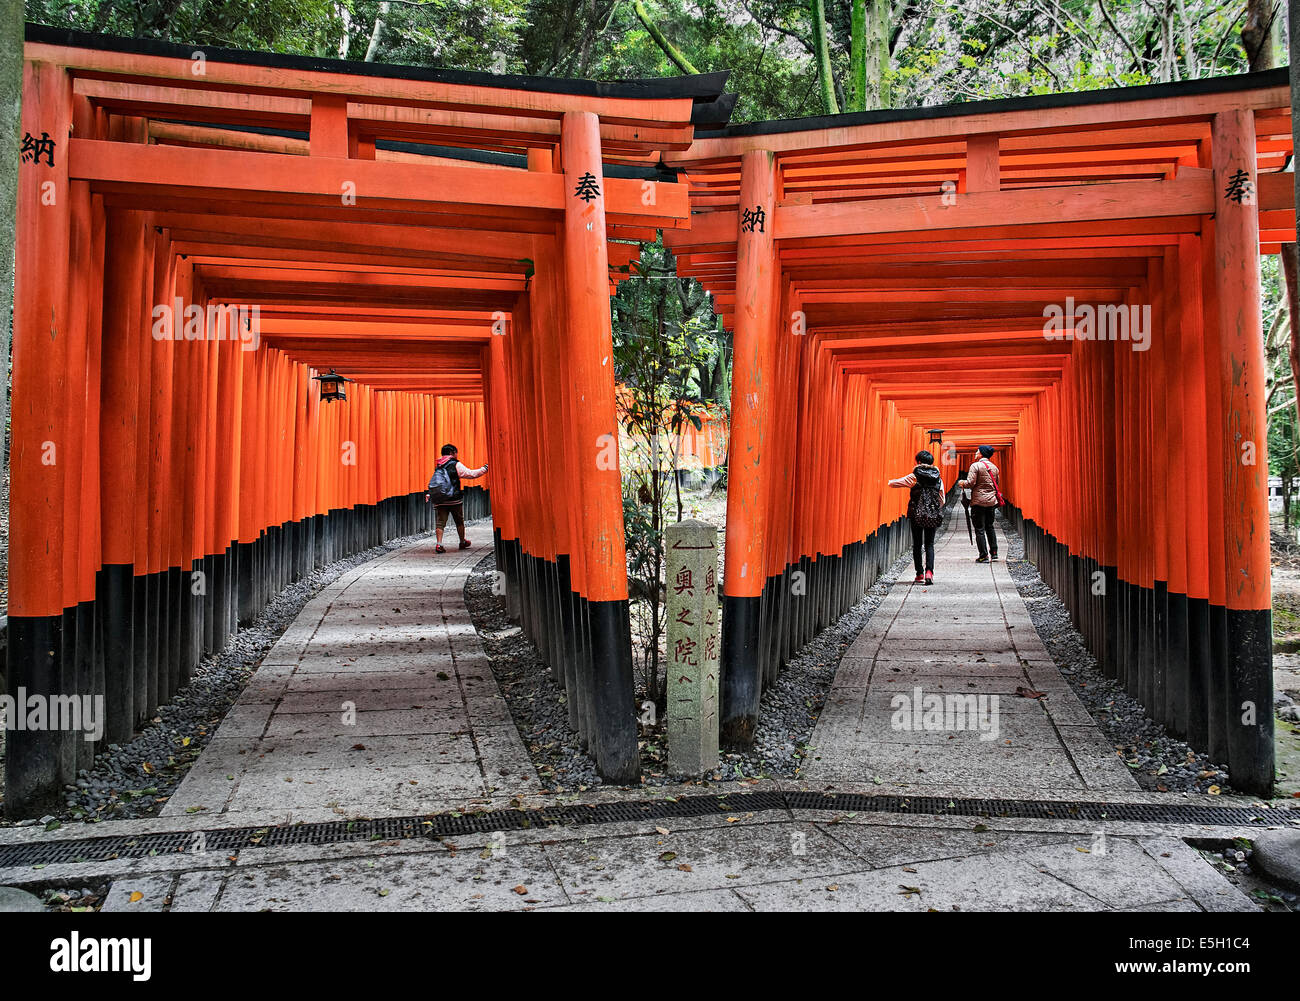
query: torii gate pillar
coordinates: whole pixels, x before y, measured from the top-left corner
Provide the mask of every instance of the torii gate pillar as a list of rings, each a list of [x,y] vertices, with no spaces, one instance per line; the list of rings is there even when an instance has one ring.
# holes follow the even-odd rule
[[[777,269],[774,225],[776,190],[775,155],[768,150],[747,151],[742,157],[737,267],[737,297],[733,352],[732,425],[728,458],[727,525],[725,556],[720,735],[725,744],[747,747],[753,743],[762,688],[760,633],[762,595],[766,576],[764,538],[770,466],[776,457],[764,456],[771,387],[769,359],[778,321],[776,287]]]
[[[590,112],[566,112],[562,118],[561,152],[564,175],[564,284],[570,328],[567,340],[573,364],[577,440],[590,458],[581,492],[582,526],[588,597],[597,765],[604,780],[622,784],[636,782],[640,771],[632,674],[625,546],[616,411],[603,169],[598,115]]]
[[[1217,113],[1212,125],[1215,216],[1214,278],[1218,292],[1219,358],[1224,426],[1223,477],[1227,588],[1226,595],[1229,664],[1225,673],[1228,764],[1234,787],[1263,796],[1271,791],[1274,776],[1270,558],[1265,368],[1260,301],[1258,187],[1254,114],[1247,108]]]

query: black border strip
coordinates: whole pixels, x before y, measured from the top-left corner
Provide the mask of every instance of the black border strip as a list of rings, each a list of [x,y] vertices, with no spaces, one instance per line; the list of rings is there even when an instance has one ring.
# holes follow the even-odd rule
[[[1085,106],[1098,104],[1196,96],[1289,86],[1289,67],[1278,69],[1168,83],[1098,90],[1058,93],[902,109],[860,112],[734,125],[721,130],[697,131],[697,138],[722,138],[787,133],[890,123]]]
[[[197,44],[181,44],[152,39],[97,34],[30,22],[26,24],[25,41],[45,44],[175,58],[190,59],[194,50],[201,50],[208,61],[295,70],[535,91],[591,97],[668,99],[685,98],[711,103],[721,99],[730,71],[672,77],[609,81],[540,77],[356,61],[273,52],[237,50]]]

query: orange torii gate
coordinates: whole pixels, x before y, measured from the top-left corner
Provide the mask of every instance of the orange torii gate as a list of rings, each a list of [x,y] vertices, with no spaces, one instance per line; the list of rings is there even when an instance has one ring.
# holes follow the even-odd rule
[[[931,427],[945,430],[943,454],[966,463],[978,443],[996,447],[1010,516],[1025,536],[1027,553],[1066,602],[1101,664],[1169,728],[1229,766],[1235,787],[1265,793],[1273,781],[1271,657],[1266,431],[1258,256],[1295,239],[1288,76],[1281,71],[1171,85],[730,127],[663,157],[691,181],[692,227],[664,234],[683,272],[703,281],[735,335],[723,639],[722,732],[735,743],[752,740],[761,692],[793,649],[851,605],[899,548],[907,494],[887,489],[886,478],[909,470]],[[942,466],[949,485],[960,476],[956,461]]]
[[[658,228],[735,331],[724,637],[724,736],[751,740],[761,691],[792,652],[854,602],[902,547],[904,496],[883,488],[939,426],[959,460],[981,442],[998,446],[1012,518],[1104,665],[1168,725],[1228,764],[1239,789],[1265,790],[1272,776],[1266,466],[1256,254],[1295,238],[1289,174],[1290,124],[1285,74],[735,128],[699,137],[696,126],[725,124],[731,105],[721,75],[611,84],[444,72],[132,42],[30,28],[23,121],[36,149],[21,169],[14,358],[9,686],[38,696],[105,694],[110,740],[121,739],[286,581],[380,540],[429,527],[422,489],[442,440],[487,450],[497,558],[512,608],[567,688],[570,719],[610,781],[637,776],[608,291]],[[6,763],[10,811],[31,811],[81,767],[93,749],[74,733],[11,731]],[[333,368],[352,379],[346,404],[322,404],[312,379]],[[1123,344],[1096,343],[1101,313],[1134,321]],[[1182,495],[1146,471],[1178,470]]]
[[[595,83],[416,69],[105,38],[28,26],[22,120],[38,154],[21,165],[15,311],[8,681],[26,697],[106,696],[108,741],[122,740],[181,686],[203,653],[216,650],[284,584],[345,555],[432,525],[423,492],[441,443],[453,440],[472,461],[488,460],[497,554],[515,609],[566,685],[573,721],[607,779],[630,782],[638,774],[608,298],[643,240],[688,221],[687,187],[656,168],[663,151],[689,147],[697,121],[725,123],[733,98],[722,93],[725,74],[660,81]],[[75,732],[11,730],[6,754],[7,809],[30,814],[86,765],[95,747]],[[333,369],[350,379],[346,402],[323,403],[314,378]],[[473,512],[487,513],[486,496],[471,497]]]

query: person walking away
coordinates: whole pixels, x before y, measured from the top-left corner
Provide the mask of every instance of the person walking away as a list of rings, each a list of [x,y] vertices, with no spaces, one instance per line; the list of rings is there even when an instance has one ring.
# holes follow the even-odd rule
[[[478,469],[470,469],[459,461],[457,447],[449,442],[443,446],[433,474],[429,482],[426,500],[436,503],[436,553],[446,553],[442,543],[444,530],[449,516],[453,517],[460,540],[459,549],[467,549],[472,543],[466,538],[464,521],[462,480],[472,480],[484,475],[488,468],[486,463]]]
[[[975,536],[978,549],[977,563],[986,563],[998,560],[998,544],[994,524],[994,513],[1002,500],[999,481],[999,470],[990,460],[995,450],[990,446],[982,444],[979,448],[980,457],[971,466],[965,479],[958,482],[958,487],[971,490],[971,510],[973,515]]]
[[[929,451],[921,450],[914,456],[917,463],[912,472],[888,482],[891,487],[908,487],[910,492],[907,514],[912,530],[914,563],[916,572],[914,583],[922,583],[927,586],[933,583],[935,533],[942,521],[945,496],[940,470],[934,465],[934,457]],[[924,567],[922,561],[924,551]]]

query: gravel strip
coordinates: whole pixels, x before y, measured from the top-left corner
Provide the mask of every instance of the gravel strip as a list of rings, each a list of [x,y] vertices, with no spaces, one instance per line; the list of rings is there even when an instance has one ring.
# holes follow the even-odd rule
[[[478,562],[465,587],[466,605],[491,661],[492,669],[545,788],[557,792],[581,791],[602,784],[593,762],[580,747],[577,735],[569,726],[564,691],[526,636],[506,617],[504,601],[492,594],[495,565],[493,554]],[[855,606],[803,648],[762,696],[754,748],[745,752],[721,752],[719,769],[701,783],[797,776],[808,742],[844,652],[859,633],[911,560],[909,552],[898,559]],[[664,785],[682,782],[684,777],[669,775],[666,762],[665,720],[642,726],[640,743],[643,785]]]
[[[1199,851],[1203,859],[1265,912],[1300,912],[1300,895],[1278,885],[1254,864],[1254,846],[1250,840],[1238,838],[1229,843],[1213,839],[1188,839],[1188,843]]]
[[[1142,704],[1128,694],[1118,680],[1106,678],[1071,620],[1064,603],[1043,581],[1036,567],[1025,559],[1023,540],[1007,520],[997,519],[1007,536],[1007,567],[1021,597],[1025,600],[1033,624],[1056,665],[1106,737],[1115,747],[1142,789],[1155,792],[1187,792],[1236,794],[1228,782],[1228,771],[1165,730],[1163,726],[1148,717]]]
[[[252,624],[236,633],[222,651],[204,658],[196,668],[189,684],[155,715],[128,745],[111,744],[96,758],[91,769],[81,771],[73,785],[65,786],[65,806],[59,813],[28,820],[0,822],[0,826],[29,826],[41,823],[51,830],[66,821],[94,821],[155,816],[175,791],[271,647],[314,595],[352,568],[398,548],[432,536],[431,532],[392,540],[329,565],[292,584],[275,596]],[[0,764],[3,760],[3,745],[0,741]]]
[[[30,892],[36,892],[41,898],[47,911],[57,913],[98,912],[102,907],[111,887],[111,883],[101,882],[92,887],[57,887],[38,892],[28,888]]]

